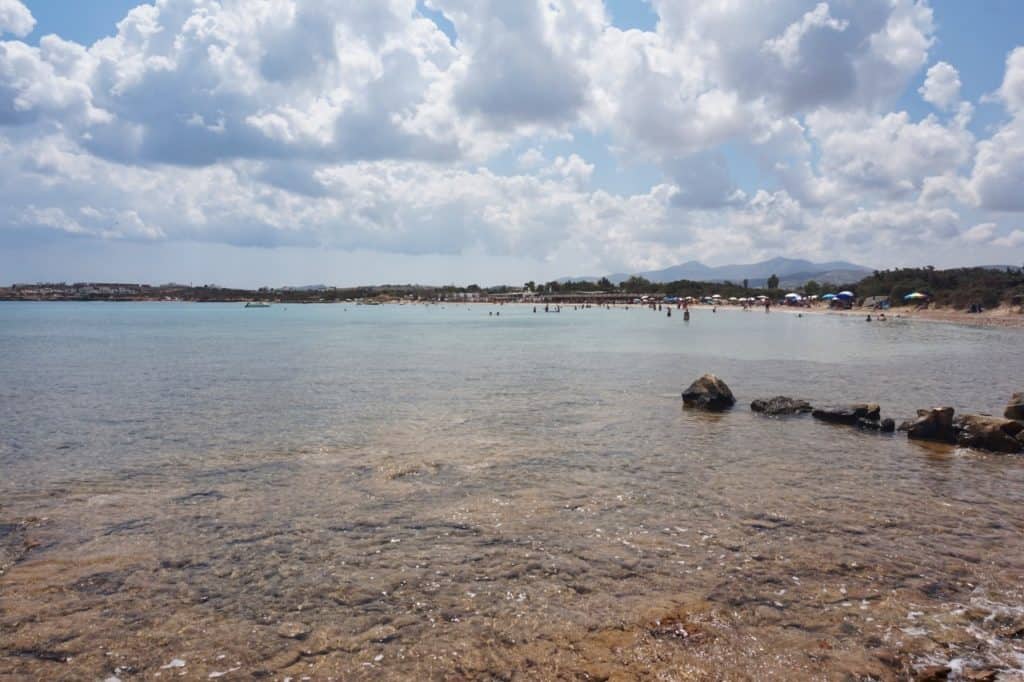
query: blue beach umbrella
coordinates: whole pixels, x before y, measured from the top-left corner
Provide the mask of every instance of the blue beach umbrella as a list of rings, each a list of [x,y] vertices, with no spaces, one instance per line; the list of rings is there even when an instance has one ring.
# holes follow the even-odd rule
[[[849,291],[842,291],[837,294],[836,293],[836,297],[841,298],[854,298],[854,293]]]
[[[821,296],[822,301],[823,300],[832,300],[836,298],[836,295],[831,293],[827,293]]]

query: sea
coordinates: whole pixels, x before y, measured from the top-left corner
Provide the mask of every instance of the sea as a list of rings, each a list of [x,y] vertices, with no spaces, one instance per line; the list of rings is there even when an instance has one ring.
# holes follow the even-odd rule
[[[1021,331],[828,314],[698,308],[686,322],[680,310],[562,305],[559,313],[527,305],[458,304],[356,305],[138,303],[0,302],[0,679],[435,679],[882,680],[945,675],[952,679],[1021,679],[1024,668],[1024,456],[986,453],[818,422],[809,416],[770,418],[750,412],[750,400],[784,394],[822,405],[873,402],[898,423],[922,408],[947,404],[962,412],[998,414],[1024,380]],[[683,409],[680,392],[706,371],[723,378],[739,402],[723,414]]]

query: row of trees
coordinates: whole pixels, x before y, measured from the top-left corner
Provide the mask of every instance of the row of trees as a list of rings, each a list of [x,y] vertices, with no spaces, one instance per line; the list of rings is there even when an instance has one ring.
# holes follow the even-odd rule
[[[887,296],[894,305],[902,305],[906,294],[917,291],[928,294],[936,303],[962,308],[975,304],[992,307],[1002,302],[1019,301],[1024,295],[1024,269],[1015,267],[1001,268],[962,268],[946,270],[924,267],[878,271],[856,283],[807,282],[797,290],[807,295],[816,295],[848,289],[855,291],[858,297]],[[718,293],[726,298],[765,295],[774,298],[779,297],[779,278],[773,274],[762,288],[751,288],[747,279],[739,283],[680,280],[666,283],[655,283],[637,275],[617,284],[604,277],[596,281],[550,281],[545,283],[525,282],[525,289],[539,294],[591,292],[703,297]],[[453,285],[442,286],[390,285],[367,287],[334,288],[314,291],[272,291],[260,295],[280,301],[340,300],[381,297],[412,297],[425,299],[448,298],[462,293],[495,294],[517,291],[518,287],[500,286],[483,288],[475,283],[465,287]],[[212,287],[181,287],[181,293],[194,300],[250,299],[253,292]]]
[[[711,287],[749,290],[749,281],[745,278],[740,286],[731,282],[717,283],[694,282],[689,280],[681,280],[669,283],[653,283],[645,278],[635,275],[617,284],[605,277],[595,281],[586,280],[552,281],[539,284],[533,281],[524,282],[524,288],[533,293],[605,292],[610,293],[621,292],[646,294],[663,292],[666,287],[678,288],[682,286],[699,285],[703,288]],[[779,281],[777,276],[773,275],[768,281],[767,289],[777,289]],[[761,293],[764,289],[759,288],[754,290]]]
[[[940,305],[962,308],[975,304],[991,307],[1021,299],[1024,295],[1024,267],[993,268],[979,267],[938,270],[931,266],[923,268],[904,268],[875,272],[857,284],[858,296],[888,296],[894,305],[902,304],[906,295],[915,292],[927,293],[930,298]]]
[[[716,293],[726,297],[748,297],[763,294],[774,296],[779,293],[762,288],[749,288],[747,280],[740,284],[729,282],[702,282],[687,280],[660,283],[656,283],[639,276],[632,276],[617,285],[606,278],[595,281],[579,281],[563,282],[553,281],[542,284],[527,281],[524,286],[529,291],[542,294],[588,292],[622,293],[636,295],[692,296],[696,297],[709,296]]]

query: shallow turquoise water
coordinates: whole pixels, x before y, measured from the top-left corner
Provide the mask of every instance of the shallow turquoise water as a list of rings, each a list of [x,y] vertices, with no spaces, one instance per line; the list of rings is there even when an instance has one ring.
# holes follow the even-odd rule
[[[978,411],[999,411],[1019,380],[1019,332],[894,322],[880,324],[834,316],[695,311],[691,323],[640,308],[535,314],[526,306],[502,306],[500,317],[489,317],[487,306],[281,306],[250,310],[234,304],[0,303],[0,463],[44,477],[65,470],[105,470],[213,449],[284,450],[322,445],[359,446],[372,425],[405,418],[428,406],[459,416],[505,419],[513,412],[520,426],[558,418],[559,406],[590,405],[593,409],[626,412],[632,407],[675,396],[693,377],[710,370],[726,378],[742,401],[779,393],[800,395],[817,402],[875,400],[894,416],[911,415],[916,408],[941,403]]]

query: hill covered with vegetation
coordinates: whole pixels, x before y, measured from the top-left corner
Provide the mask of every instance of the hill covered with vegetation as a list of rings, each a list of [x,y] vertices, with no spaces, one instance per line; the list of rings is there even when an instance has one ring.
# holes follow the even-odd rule
[[[1002,268],[976,267],[939,270],[932,267],[919,268],[903,268],[875,272],[854,285],[858,298],[873,296],[888,296],[893,305],[903,305],[905,295],[915,292],[927,294],[936,304],[961,309],[977,304],[990,308],[1020,300],[1024,293],[1024,269],[1013,267]]]

